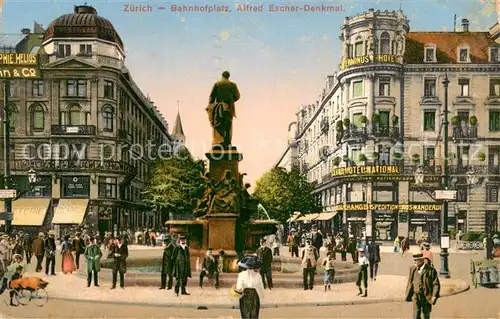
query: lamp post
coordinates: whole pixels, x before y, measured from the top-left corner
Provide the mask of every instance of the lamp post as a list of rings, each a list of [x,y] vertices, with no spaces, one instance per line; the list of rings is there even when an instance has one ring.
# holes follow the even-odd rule
[[[440,275],[446,278],[450,278],[449,270],[448,265],[448,255],[449,257],[448,248],[449,243],[448,232],[448,201],[444,200],[442,207],[441,214],[441,253],[440,251],[441,262]],[[444,127],[444,166],[443,187],[447,190],[449,186],[448,147],[449,132],[448,131],[448,86],[450,82],[446,73],[444,79],[442,83],[444,88],[444,119],[443,123]],[[444,243],[448,243],[447,245]]]
[[[30,186],[34,185],[37,181],[38,177],[37,178],[37,173],[32,167],[28,172],[28,182]]]
[[[3,143],[4,177],[4,189],[11,189],[10,164],[10,112],[8,107],[9,103],[10,89],[10,84],[9,80],[4,80],[3,86],[4,84],[3,112],[2,116],[3,124]],[[5,221],[5,230],[7,234],[11,234],[12,230],[12,198],[5,198],[5,211],[7,215],[7,219]]]

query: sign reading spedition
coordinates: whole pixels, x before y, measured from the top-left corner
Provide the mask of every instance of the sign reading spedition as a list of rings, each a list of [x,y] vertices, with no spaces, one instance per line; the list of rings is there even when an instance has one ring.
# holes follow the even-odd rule
[[[25,53],[0,53],[0,78],[5,79],[28,78],[36,78],[40,77],[39,58],[37,54]]]
[[[379,55],[369,55],[356,57],[347,59],[342,61],[339,65],[339,70],[343,70],[349,67],[362,64],[366,64],[375,62],[380,63],[397,63],[398,61],[396,56],[394,55],[386,54],[383,54]]]
[[[441,205],[429,204],[377,204],[375,203],[371,204],[361,203],[359,204],[340,204],[336,206],[337,211],[358,211],[367,210],[390,211],[398,210],[405,211],[441,211]]]
[[[374,165],[372,166],[353,166],[349,167],[337,168],[333,169],[332,174],[334,176],[362,175],[385,174],[395,175],[400,173],[400,167],[396,165]]]

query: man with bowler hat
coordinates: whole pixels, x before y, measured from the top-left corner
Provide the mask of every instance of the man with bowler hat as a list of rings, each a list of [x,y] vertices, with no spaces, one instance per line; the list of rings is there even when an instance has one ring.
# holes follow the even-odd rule
[[[270,248],[266,246],[266,239],[262,237],[261,242],[261,246],[257,250],[256,254],[261,262],[260,275],[261,273],[264,289],[266,288],[266,280],[267,282],[267,286],[270,290],[273,288],[272,279],[272,269],[273,253]]]
[[[49,236],[45,241],[45,260],[46,258],[45,267],[45,272],[48,277],[49,274],[49,266],[50,268],[50,275],[55,276],[55,265],[56,257],[55,259],[56,251],[55,234],[52,230],[50,231],[49,232]]]
[[[179,245],[174,249],[173,258],[173,274],[176,279],[175,293],[178,297],[180,289],[182,295],[191,295],[186,291],[187,281],[191,276],[190,257],[189,248],[186,242],[186,237],[180,235],[179,240]]]
[[[128,256],[128,249],[127,245],[123,241],[123,237],[119,237],[115,240],[115,244],[111,247],[109,256],[107,257],[114,259],[112,270],[112,285],[111,289],[116,289],[118,273],[120,274],[120,287],[124,290],[124,276],[126,272],[126,260]]]
[[[415,265],[411,267],[407,285],[406,296],[406,302],[413,302],[413,318],[420,319],[423,313],[424,319],[429,319],[433,304],[435,305],[439,297],[440,287],[440,283],[437,272],[430,264],[425,262],[423,253],[413,254],[414,263]]]
[[[44,238],[45,236],[43,232],[40,232],[37,238],[33,241],[32,248],[32,252],[35,256],[37,260],[36,268],[35,270],[36,272],[40,272],[42,270],[42,266],[43,258],[45,254],[45,243]]]
[[[85,253],[85,244],[83,240],[82,238],[81,240],[81,235],[79,232],[75,234],[75,238],[72,241],[72,247],[75,252],[75,262],[77,269],[79,269],[80,261],[80,255]]]
[[[89,239],[91,243],[87,247],[84,252],[84,256],[87,262],[87,287],[91,287],[92,276],[93,278],[95,287],[99,287],[98,280],[98,274],[100,270],[100,261],[102,257],[102,253],[100,247],[96,243],[95,237],[91,236]]]
[[[302,263],[301,265],[303,269],[303,282],[304,290],[312,290],[314,285],[314,280],[316,269],[316,264],[319,257],[319,253],[315,247],[311,243],[311,239],[307,237],[306,241],[306,245],[302,252]]]
[[[170,236],[166,234],[164,240],[165,245],[162,262],[161,271],[161,285],[160,290],[166,289],[168,286],[168,290],[171,290],[173,285],[173,260],[172,260],[175,247]],[[168,277],[168,283],[166,282]]]
[[[311,235],[312,246],[314,246],[318,252],[319,253],[321,248],[323,245],[323,236],[318,230],[317,224],[312,226],[311,234],[310,237]]]

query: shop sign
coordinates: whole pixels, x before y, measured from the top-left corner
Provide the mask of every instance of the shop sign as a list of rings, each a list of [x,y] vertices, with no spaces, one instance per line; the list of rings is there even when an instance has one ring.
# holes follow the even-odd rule
[[[386,54],[382,54],[378,55],[368,55],[357,57],[347,59],[342,61],[339,65],[339,70],[343,70],[352,66],[360,65],[364,64],[373,63],[398,63],[398,60],[396,55]]]
[[[400,174],[400,166],[396,165],[374,165],[370,166],[353,166],[333,169],[332,174],[334,176],[362,175],[366,175],[385,174],[393,175]]]
[[[0,78],[3,79],[40,78],[39,58],[38,54],[24,53],[0,53]]]
[[[397,210],[408,211],[441,211],[441,205],[429,204],[370,204],[362,203],[360,204],[341,204],[337,205],[337,211],[357,211],[366,210],[393,211]]]

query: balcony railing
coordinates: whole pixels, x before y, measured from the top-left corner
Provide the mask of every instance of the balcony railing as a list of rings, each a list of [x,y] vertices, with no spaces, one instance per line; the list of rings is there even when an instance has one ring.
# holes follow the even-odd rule
[[[400,131],[398,126],[392,126],[394,127],[386,126],[377,126],[373,128],[373,134],[375,137],[379,137],[398,138],[400,135]]]
[[[32,160],[10,160],[11,170],[16,171],[29,171],[31,168],[38,172],[72,172],[76,171],[81,172],[107,172],[121,174],[129,176],[135,176],[137,172],[135,167],[125,162],[120,161],[82,160],[49,160],[36,159]],[[0,161],[0,166],[4,166],[4,161]]]
[[[470,126],[465,128],[459,127],[454,127],[453,130],[453,140],[470,140],[477,139],[478,137],[478,131],[476,126]]]
[[[51,128],[51,134],[54,135],[95,135],[96,133],[96,126],[92,125],[52,125]]]
[[[345,129],[342,134],[342,140],[346,142],[351,142],[362,141],[366,140],[367,135],[367,131],[365,127],[358,127],[352,126],[350,127]]]

